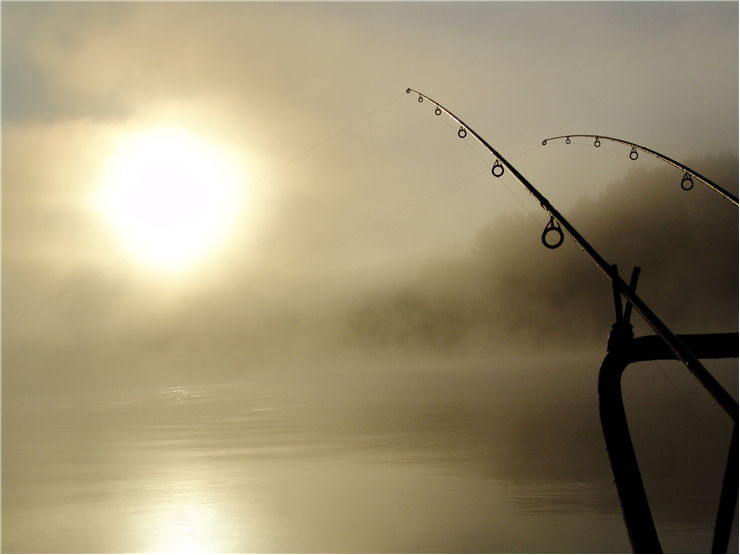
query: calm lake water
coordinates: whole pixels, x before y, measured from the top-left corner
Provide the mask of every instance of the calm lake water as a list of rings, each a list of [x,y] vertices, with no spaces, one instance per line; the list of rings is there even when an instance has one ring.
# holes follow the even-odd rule
[[[598,421],[596,378],[601,354],[590,357],[532,362],[384,366],[313,371],[305,375],[295,370],[233,383],[163,387],[133,387],[125,391],[6,397],[3,409],[3,551],[14,552],[626,552],[630,550]],[[665,551],[708,552],[730,426],[673,366],[646,370],[640,380],[625,382],[638,453]],[[738,550],[737,525],[730,550]]]

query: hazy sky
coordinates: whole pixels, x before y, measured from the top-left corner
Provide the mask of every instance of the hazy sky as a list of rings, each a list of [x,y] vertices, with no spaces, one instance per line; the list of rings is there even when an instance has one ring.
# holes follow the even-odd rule
[[[691,192],[680,191],[681,171],[612,143],[540,144],[547,136],[590,133],[629,139],[689,164],[738,195],[738,2],[681,2],[265,2],[2,2],[2,261],[3,549],[80,551],[168,550],[199,535],[204,550],[371,550],[520,550],[543,545],[557,551],[627,549],[598,420],[596,375],[614,313],[610,286],[570,240],[556,251],[539,245],[547,216],[511,175],[491,176],[491,156],[428,103],[404,92],[411,86],[445,105],[502,152],[626,276],[633,264],[643,266],[638,291],[677,334],[737,331],[738,209],[697,183]],[[631,371],[624,382],[630,423],[665,548],[693,549],[712,523],[730,428],[723,415],[684,367],[668,364]],[[736,396],[737,359],[707,367]]]
[[[2,3],[3,287],[5,346],[21,340],[72,358],[91,328],[118,339],[120,330],[180,309],[193,296],[233,290],[232,302],[245,302],[245,284],[259,278],[276,286],[272,297],[248,301],[291,304],[291,296],[274,292],[287,272],[346,285],[364,280],[367,268],[401,268],[404,261],[456,250],[500,214],[528,210],[539,224],[532,229],[535,241],[547,218],[509,175],[492,182],[489,171],[491,160],[469,140],[457,139],[455,126],[403,91],[411,86],[444,104],[490,141],[565,212],[581,197],[597,197],[607,184],[624,176],[631,163],[618,147],[539,146],[543,137],[571,133],[596,133],[630,139],[679,159],[738,151],[738,5],[730,2],[409,3],[8,3]],[[156,126],[176,127],[231,157],[241,170],[236,222],[220,241],[185,271],[165,272],[141,264],[95,203],[118,143]],[[395,215],[397,211],[469,178],[468,182]],[[310,255],[324,246],[355,232],[350,238]]]

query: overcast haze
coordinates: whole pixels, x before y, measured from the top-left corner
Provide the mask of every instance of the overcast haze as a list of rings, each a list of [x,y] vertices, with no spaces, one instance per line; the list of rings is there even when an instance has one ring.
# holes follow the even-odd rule
[[[22,411],[51,394],[117,395],[122,391],[269,380],[317,399],[346,399],[359,428],[393,436],[408,418],[428,422],[427,401],[444,396],[459,361],[475,361],[466,384],[476,391],[495,386],[497,370],[517,392],[515,366],[532,377],[550,356],[572,372],[574,393],[561,383],[540,383],[504,399],[456,397],[436,416],[453,422],[434,438],[445,452],[460,425],[468,466],[485,457],[496,478],[534,489],[529,503],[537,505],[539,472],[553,482],[580,479],[564,471],[525,466],[534,448],[515,446],[500,460],[476,445],[535,433],[555,460],[559,450],[548,444],[546,420],[523,412],[540,392],[584,403],[563,410],[561,429],[586,426],[564,460],[583,458],[579,470],[611,486],[596,411],[596,371],[613,317],[610,285],[572,241],[551,252],[539,242],[548,217],[508,171],[500,180],[490,176],[491,156],[470,137],[458,139],[456,125],[405,89],[418,89],[454,112],[512,162],[626,277],[634,264],[643,268],[638,292],[677,333],[737,331],[738,210],[698,182],[690,192],[680,191],[681,172],[646,155],[632,162],[625,147],[604,141],[597,150],[587,138],[541,145],[545,137],[589,132],[630,140],[681,161],[738,195],[738,4],[733,2],[412,2],[2,3],[3,399]],[[206,151],[234,162],[237,194],[229,199],[234,220],[211,246],[176,268],[153,264],[98,204],[121,144],[151,128],[178,128]],[[624,549],[621,525],[573,545],[559,536],[553,520],[538,524],[543,543],[519,544],[478,536],[474,519],[437,539],[436,548],[368,529],[335,543],[300,533],[283,542],[246,544],[238,533],[214,550],[432,551],[614,550]],[[49,506],[38,500],[32,521],[13,511],[23,506],[29,437],[47,438],[49,415],[4,414],[4,443],[5,483],[20,484],[3,498],[4,550],[153,550],[160,544],[79,540],[67,525],[63,544],[54,545],[51,527],[34,544],[26,530],[37,528]],[[374,396],[413,390],[416,378],[425,383],[420,411],[394,405],[387,420],[363,422]],[[667,523],[677,545],[701,546],[681,535],[695,506],[669,501],[679,516]],[[208,390],[215,413],[232,422],[221,390]],[[619,524],[618,506],[594,493],[594,505]],[[716,370],[736,397],[735,361]],[[117,438],[117,424],[103,424],[91,437]],[[512,422],[487,439],[483,420]],[[68,422],[71,430],[87,426],[84,410]],[[174,193],[161,215],[179,210],[181,199]],[[106,443],[99,450],[119,462],[121,455]],[[679,395],[701,397],[686,380]],[[389,390],[377,394],[377,366]],[[430,430],[411,426],[409,437],[419,439]],[[723,430],[709,449],[725,450]],[[324,416],[331,424],[348,417],[332,413]],[[704,492],[705,483],[691,477],[691,487]],[[152,415],[162,409],[152,392]],[[658,401],[646,393],[643,409]],[[481,543],[455,543],[469,535]]]

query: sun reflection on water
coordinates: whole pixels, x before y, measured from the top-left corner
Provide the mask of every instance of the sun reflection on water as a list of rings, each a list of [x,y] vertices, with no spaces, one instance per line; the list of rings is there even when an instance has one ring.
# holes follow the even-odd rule
[[[214,508],[191,499],[164,508],[159,516],[159,522],[156,527],[159,537],[157,553],[216,553],[224,550],[217,541],[216,530],[217,513]]]

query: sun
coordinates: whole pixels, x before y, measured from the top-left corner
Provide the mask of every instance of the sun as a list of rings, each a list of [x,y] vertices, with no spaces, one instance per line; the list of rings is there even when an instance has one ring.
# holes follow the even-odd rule
[[[151,128],[128,134],[120,143],[110,159],[103,177],[97,204],[104,217],[111,225],[128,250],[135,258],[151,267],[168,270],[181,270],[191,266],[210,252],[227,237],[235,222],[239,209],[241,174],[239,164],[226,151],[184,129],[174,128]]]

